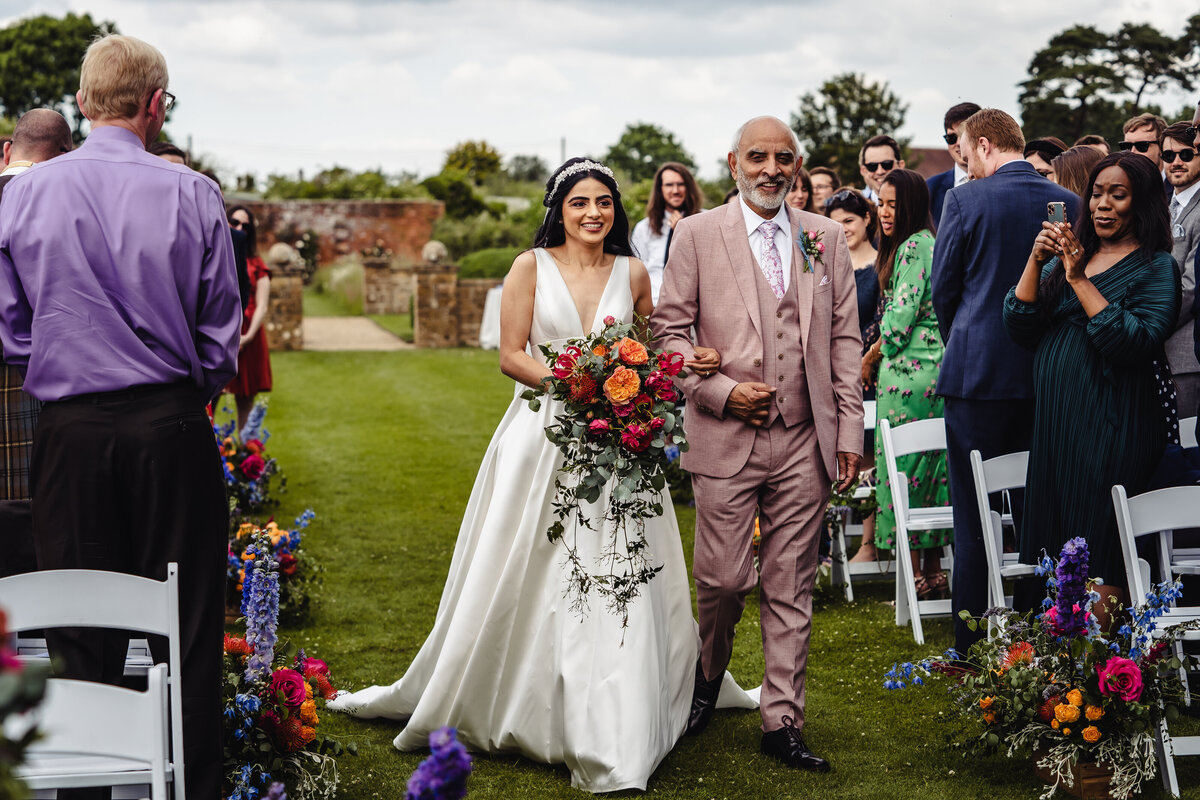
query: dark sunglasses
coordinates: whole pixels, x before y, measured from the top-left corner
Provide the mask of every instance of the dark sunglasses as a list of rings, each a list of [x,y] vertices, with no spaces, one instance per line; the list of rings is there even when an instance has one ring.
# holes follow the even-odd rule
[[[245,225],[247,225],[250,223],[238,220],[234,218],[229,218],[228,221],[229,225],[234,228],[239,228]]]
[[[891,171],[895,165],[895,160],[887,160],[880,162],[868,162],[864,164],[868,172],[873,173],[877,171],[881,167],[886,171]]]
[[[1151,141],[1141,141],[1137,142],[1121,141],[1119,143],[1119,147],[1122,151],[1126,151],[1133,149],[1140,153],[1144,154],[1148,152],[1149,148],[1158,143]]]
[[[959,136],[957,133],[948,133],[944,134],[943,138],[947,145],[953,145],[957,143]]]
[[[842,201],[853,196],[853,192],[849,190],[844,189],[839,191],[824,201],[825,208],[828,208],[835,203]]]
[[[1198,130],[1196,126],[1189,126],[1183,130],[1183,136],[1185,141],[1194,141],[1198,134]]]
[[[1196,151],[1192,149],[1183,149],[1178,151],[1168,150],[1164,150],[1161,157],[1163,162],[1169,164],[1174,163],[1177,154],[1182,163],[1191,162],[1196,155]]]

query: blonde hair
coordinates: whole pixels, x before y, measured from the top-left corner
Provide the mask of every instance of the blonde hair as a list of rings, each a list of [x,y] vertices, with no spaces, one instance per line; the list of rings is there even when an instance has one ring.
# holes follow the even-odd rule
[[[80,78],[81,103],[90,118],[96,120],[133,118],[154,91],[167,88],[169,79],[166,62],[161,52],[148,43],[130,36],[111,34],[97,39],[89,46],[82,63]]]

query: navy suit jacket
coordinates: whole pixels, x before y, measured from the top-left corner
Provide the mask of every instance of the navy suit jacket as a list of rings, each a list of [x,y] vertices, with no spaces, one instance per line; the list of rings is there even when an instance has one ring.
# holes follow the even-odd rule
[[[948,171],[937,174],[927,179],[927,184],[930,195],[930,208],[935,228],[935,232],[940,223],[945,197],[949,190],[954,187],[955,171],[952,166]]]
[[[1069,220],[1078,220],[1080,197],[1042,177],[1028,162],[1018,160],[1001,165],[991,177],[975,180],[947,192],[934,251],[932,269],[932,299],[946,348],[937,383],[940,396],[981,400],[1032,399],[1032,354],[1011,341],[1004,327],[1001,314],[1005,297],[1021,276],[1043,222],[1047,219],[1047,202],[1058,201],[1066,203]]]

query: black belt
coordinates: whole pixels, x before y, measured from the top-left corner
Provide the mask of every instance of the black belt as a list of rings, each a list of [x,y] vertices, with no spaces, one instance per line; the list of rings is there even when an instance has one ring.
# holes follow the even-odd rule
[[[159,395],[169,394],[189,389],[198,393],[198,391],[190,381],[184,380],[166,384],[145,384],[112,391],[89,393],[70,396],[51,402],[65,404],[91,404],[95,405],[124,402]]]

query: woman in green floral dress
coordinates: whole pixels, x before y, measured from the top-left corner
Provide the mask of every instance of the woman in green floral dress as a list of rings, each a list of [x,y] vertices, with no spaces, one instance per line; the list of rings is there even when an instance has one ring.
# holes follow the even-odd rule
[[[863,381],[870,386],[877,366],[877,419],[887,419],[893,427],[917,420],[943,417],[943,400],[936,393],[937,378],[944,351],[931,298],[930,278],[934,238],[930,231],[929,196],[925,180],[915,171],[896,169],[885,178],[879,193],[880,248],[879,279],[885,299],[879,338],[863,357]],[[897,468],[908,477],[911,507],[949,506],[945,451],[912,454],[898,459]],[[944,592],[948,584],[940,566],[941,548],[951,541],[951,530],[913,532],[909,535],[918,596]],[[878,513],[876,525],[876,547],[884,549],[895,548],[895,515],[880,436],[875,438]],[[926,553],[922,570],[918,551]]]

